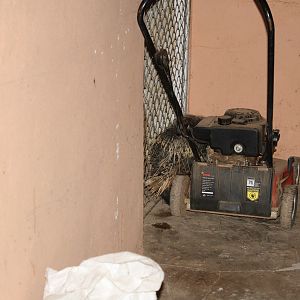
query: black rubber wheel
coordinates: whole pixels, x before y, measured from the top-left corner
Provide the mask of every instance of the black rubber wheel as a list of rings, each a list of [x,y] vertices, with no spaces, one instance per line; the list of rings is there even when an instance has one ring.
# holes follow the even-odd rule
[[[296,216],[298,200],[298,186],[296,185],[287,185],[289,186],[285,186],[283,191],[281,204],[280,215],[280,223],[283,228],[287,229],[291,229],[291,228],[294,224]]]
[[[186,207],[185,200],[188,197],[189,193],[190,180],[189,176],[181,175],[177,175],[174,179],[172,183],[172,185],[170,193],[170,206],[171,214],[174,216],[180,216],[184,215],[186,211]]]

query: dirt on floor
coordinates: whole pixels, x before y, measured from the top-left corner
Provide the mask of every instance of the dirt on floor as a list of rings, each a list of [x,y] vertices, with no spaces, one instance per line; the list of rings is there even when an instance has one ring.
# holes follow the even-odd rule
[[[200,213],[188,213],[183,217],[177,217],[171,216],[168,206],[161,201],[145,219],[144,234],[144,244],[145,254],[159,263],[165,272],[165,280],[159,296],[159,300],[195,300],[203,299],[208,300],[213,299],[266,300],[300,299],[300,214],[298,210],[298,221],[292,230],[282,230],[278,221],[269,221],[246,218],[232,217]]]

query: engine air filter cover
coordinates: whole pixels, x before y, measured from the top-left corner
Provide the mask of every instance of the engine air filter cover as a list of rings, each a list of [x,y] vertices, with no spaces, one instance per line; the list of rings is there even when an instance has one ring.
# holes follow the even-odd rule
[[[252,109],[240,108],[236,108],[232,109],[228,109],[225,113],[225,115],[230,116],[233,118],[232,123],[241,124],[246,124],[258,122],[262,120],[263,119],[261,115],[258,111]]]

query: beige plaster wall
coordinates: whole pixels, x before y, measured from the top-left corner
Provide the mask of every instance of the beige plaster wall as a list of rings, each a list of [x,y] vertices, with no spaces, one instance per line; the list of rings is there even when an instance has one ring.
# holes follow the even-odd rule
[[[136,11],[139,0],[100,1],[88,0],[33,0],[19,1],[3,0],[0,4],[0,222],[0,299],[19,300],[41,300],[44,283],[44,274],[46,267],[61,268],[79,263],[83,259],[109,252],[123,250],[142,251],[143,189],[143,121],[142,104],[143,42],[136,25]]]
[[[254,2],[250,0],[192,0],[191,33],[191,58],[190,79],[189,112],[205,115],[222,115],[227,108],[236,107],[245,107],[259,109],[265,116],[266,108],[266,34],[263,22]],[[281,129],[282,136],[278,149],[277,156],[286,158],[290,155],[300,155],[300,33],[300,0],[290,1],[268,0],[274,16],[276,27],[276,60],[275,95],[274,126]]]

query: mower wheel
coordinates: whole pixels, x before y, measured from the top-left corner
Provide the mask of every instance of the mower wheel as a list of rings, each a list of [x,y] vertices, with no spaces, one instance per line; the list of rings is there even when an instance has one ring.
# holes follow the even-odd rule
[[[280,221],[281,227],[287,229],[291,229],[295,221],[296,214],[297,210],[298,196],[298,186],[296,185],[287,185],[289,186],[285,186],[283,191],[281,204],[280,217]]]
[[[190,180],[189,176],[181,175],[177,175],[174,179],[172,183],[172,185],[170,193],[170,206],[171,214],[174,216],[181,216],[185,214],[186,210],[185,200],[188,196],[189,192]]]

